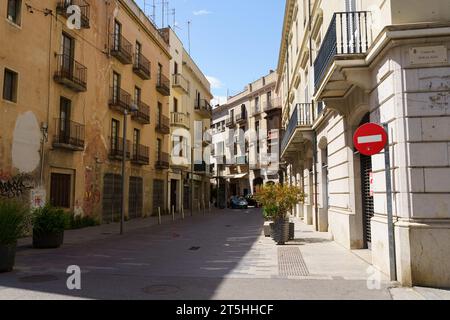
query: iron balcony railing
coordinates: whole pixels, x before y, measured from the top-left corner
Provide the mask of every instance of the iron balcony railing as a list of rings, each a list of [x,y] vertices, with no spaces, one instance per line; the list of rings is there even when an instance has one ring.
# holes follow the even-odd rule
[[[149,147],[138,144],[134,144],[133,147],[133,151],[131,161],[134,163],[142,165],[148,165],[150,160],[150,154]]]
[[[110,137],[110,158],[119,160],[123,159],[123,145],[124,139],[119,137]],[[130,159],[131,154],[130,151],[130,142],[128,139],[126,142],[126,159]]]
[[[186,92],[187,93],[189,93],[190,89],[189,82],[182,74],[174,74],[173,77],[173,87],[176,88],[180,88]]]
[[[367,52],[370,44],[370,35],[368,23],[370,12],[364,11],[358,11],[354,12],[339,12],[334,14],[314,64],[315,80],[315,88],[318,89],[325,75],[327,70],[332,63],[335,57],[339,55],[346,55],[363,54]]]
[[[55,121],[55,133],[53,141],[53,146],[57,148],[64,148],[74,150],[83,150],[85,145],[85,126],[76,122],[67,119],[57,118]]]
[[[170,96],[170,81],[165,75],[161,74],[159,74],[157,78],[156,88],[158,92],[165,96]]]
[[[133,71],[140,77],[144,80],[149,80],[151,77],[151,64],[149,60],[141,53],[136,53],[134,62]]]
[[[195,102],[195,111],[205,114],[209,114],[208,115],[212,113],[212,107],[210,104],[210,102],[205,99],[200,99]]]
[[[111,36],[111,55],[115,57],[121,62],[124,64],[131,64],[133,59],[132,60],[133,54],[133,45],[121,34],[117,33],[113,33]]]
[[[245,123],[247,120],[247,112],[242,112],[238,114],[235,117],[235,122],[239,124],[241,123]]]
[[[169,169],[170,165],[170,158],[169,154],[164,152],[160,152],[157,156],[156,164],[156,168],[159,169]]]
[[[121,112],[127,111],[131,109],[132,99],[130,94],[124,90],[118,87],[111,87],[110,90],[110,97],[109,104],[110,108],[117,110]]]
[[[235,127],[236,125],[234,117],[231,117],[231,116],[227,118],[226,121],[226,127],[231,128]]]
[[[80,27],[86,29],[90,28],[90,5],[84,0],[59,0],[57,7],[57,13],[67,18],[73,15],[74,11],[69,7],[74,6],[78,9],[79,7],[79,12],[81,16],[81,23]]]
[[[295,132],[297,128],[302,127],[311,127],[313,123],[314,119],[313,112],[313,104],[309,103],[301,103],[297,104],[291,117],[288,125],[285,132],[281,145],[281,150],[285,150],[288,144]]]
[[[183,126],[187,128],[189,128],[189,118],[187,114],[178,112],[172,112],[171,115],[171,125],[174,126]]]
[[[202,164],[198,163],[194,164],[194,171],[198,173],[210,173],[210,165],[205,162],[200,163]]]
[[[78,92],[83,92],[87,90],[87,68],[83,65],[75,60],[72,56],[64,54],[57,54],[57,69],[53,78],[58,82]]]
[[[157,124],[156,125],[156,130],[161,133],[164,134],[169,134],[170,132],[170,120],[168,117],[161,115],[158,120]]]
[[[281,103],[281,98],[275,98],[270,100],[266,102],[265,103],[263,109],[266,112],[277,109],[281,109],[282,104]]]
[[[141,101],[138,101],[137,103],[136,101],[137,111],[133,112],[132,115],[132,119],[143,124],[150,124],[150,107],[146,104]]]

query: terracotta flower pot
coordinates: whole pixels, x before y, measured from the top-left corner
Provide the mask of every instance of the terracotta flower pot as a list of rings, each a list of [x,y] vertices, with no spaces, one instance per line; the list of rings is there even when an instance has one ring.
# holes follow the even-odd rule
[[[0,273],[12,271],[14,266],[15,262],[16,249],[17,243],[12,243],[14,244],[6,245],[0,245]]]

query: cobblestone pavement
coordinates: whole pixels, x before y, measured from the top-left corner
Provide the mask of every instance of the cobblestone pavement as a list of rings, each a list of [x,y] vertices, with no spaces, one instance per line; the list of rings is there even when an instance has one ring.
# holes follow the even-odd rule
[[[27,247],[30,239],[21,240],[16,260],[16,270],[12,273],[0,275],[0,299],[210,299],[391,299],[386,278],[382,275],[376,275],[375,290],[368,289],[368,280],[372,275],[370,265],[349,251],[332,242],[328,234],[320,234],[296,220],[296,239],[285,246],[276,246],[273,241],[262,234],[264,222],[258,209],[237,211],[225,210],[204,214],[199,214],[173,222],[167,216],[163,225],[159,226],[150,218],[127,223],[127,233],[123,236],[116,235],[117,225],[113,225],[68,232],[64,247],[54,250],[33,250]],[[67,277],[66,270],[69,265],[78,265],[82,271],[82,289],[78,291],[68,291],[66,284]]]

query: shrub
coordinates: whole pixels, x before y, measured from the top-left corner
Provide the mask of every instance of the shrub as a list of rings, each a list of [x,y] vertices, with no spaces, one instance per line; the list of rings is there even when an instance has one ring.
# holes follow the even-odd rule
[[[73,230],[96,226],[100,223],[95,219],[91,217],[87,216],[76,216],[72,213],[68,215],[68,225],[66,226],[67,230]]]
[[[276,184],[271,184],[261,187],[255,196],[256,200],[264,207],[264,214],[265,218],[274,220],[278,219],[282,219],[287,217],[289,211],[291,211],[295,205],[299,203],[304,201],[304,194],[301,189],[295,186]]]
[[[28,214],[28,209],[24,205],[17,201],[13,200],[0,200],[0,245],[10,245],[15,243],[17,239],[21,237],[26,227],[27,218]]]
[[[33,227],[33,232],[42,234],[53,233],[59,233],[64,231],[69,222],[67,214],[61,209],[55,208],[49,205],[47,205],[42,208],[36,209],[33,213],[32,221]]]

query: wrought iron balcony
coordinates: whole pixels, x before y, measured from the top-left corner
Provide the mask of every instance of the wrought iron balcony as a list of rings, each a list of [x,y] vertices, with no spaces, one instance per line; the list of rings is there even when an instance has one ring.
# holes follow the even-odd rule
[[[58,14],[68,18],[74,14],[74,10],[72,10],[71,6],[76,6],[76,8],[79,8],[79,12],[81,16],[81,21],[80,27],[86,29],[90,29],[90,5],[84,0],[59,0],[56,10]]]
[[[178,89],[180,89],[186,93],[189,93],[190,89],[189,81],[181,74],[174,74],[173,77],[173,88]]]
[[[208,173],[208,175],[211,171],[210,170],[210,165],[205,162],[201,162],[203,163],[194,164],[194,170],[196,173],[200,173],[204,174]]]
[[[302,104],[297,104],[291,117],[288,125],[285,132],[281,145],[281,152],[284,153],[291,147],[295,150],[295,144],[302,142],[304,137],[303,134],[306,131],[312,131],[312,126],[314,121],[313,110],[313,104],[309,103],[300,103]]]
[[[238,114],[235,117],[235,122],[238,124],[244,124],[246,123],[248,119],[247,117],[247,113],[246,112],[242,112]]]
[[[158,92],[164,96],[170,96],[171,91],[170,88],[170,82],[168,78],[162,74],[159,74],[157,78],[156,88]]]
[[[66,149],[74,151],[83,151],[85,144],[85,126],[76,122],[66,119],[57,118],[55,121],[55,133],[53,141],[53,148],[59,148]]]
[[[211,118],[212,114],[212,108],[210,104],[210,102],[205,99],[201,99],[198,101],[196,101],[195,106],[195,111],[202,115],[202,116],[207,118]]]
[[[110,137],[110,159],[115,160],[122,160],[123,158],[123,145],[124,139],[119,137]],[[126,161],[128,158],[129,160],[131,155],[130,150],[130,141],[126,140]]]
[[[118,111],[122,113],[131,109],[132,99],[130,94],[124,90],[117,87],[111,87],[110,90],[110,94],[109,105],[111,109]]]
[[[351,55],[364,55],[368,50],[370,43],[370,35],[368,23],[370,13],[366,11],[359,11],[355,12],[339,12],[334,14],[314,64],[315,84],[316,91],[320,87],[328,69],[336,58],[341,56],[345,57]]]
[[[156,125],[156,129],[159,133],[164,134],[170,134],[170,121],[168,117],[161,115]]]
[[[281,98],[274,98],[264,104],[264,112],[268,113],[273,111],[280,110],[282,107]]]
[[[72,57],[68,55],[62,54],[57,54],[57,69],[54,75],[54,80],[59,83],[77,92],[85,92],[87,89],[87,68],[78,62]]]
[[[169,169],[170,165],[170,157],[168,153],[161,152],[161,153],[157,155],[156,165],[155,163],[155,165],[156,169],[160,170]]]
[[[151,78],[151,64],[149,60],[144,56],[140,53],[136,53],[135,56],[134,64],[133,69],[134,73],[138,75],[141,79],[146,80],[152,79]]]
[[[120,34],[112,34],[111,37],[111,55],[115,57],[117,59],[124,64],[132,64],[133,60],[133,47],[131,43],[123,36]]]
[[[145,124],[150,124],[150,107],[146,104],[141,101],[140,101],[136,103],[136,105],[138,109],[137,111],[132,113],[132,119],[142,124],[147,125]]]
[[[187,129],[189,129],[190,125],[189,122],[189,118],[187,114],[178,112],[172,112],[171,115],[171,126],[179,127],[183,127]]]
[[[226,120],[226,127],[230,128],[234,128],[236,125],[235,119],[234,118],[230,116],[230,118],[229,116]]]
[[[131,160],[132,163],[139,165],[149,165],[150,154],[149,147],[137,144],[133,144],[133,152]]]

